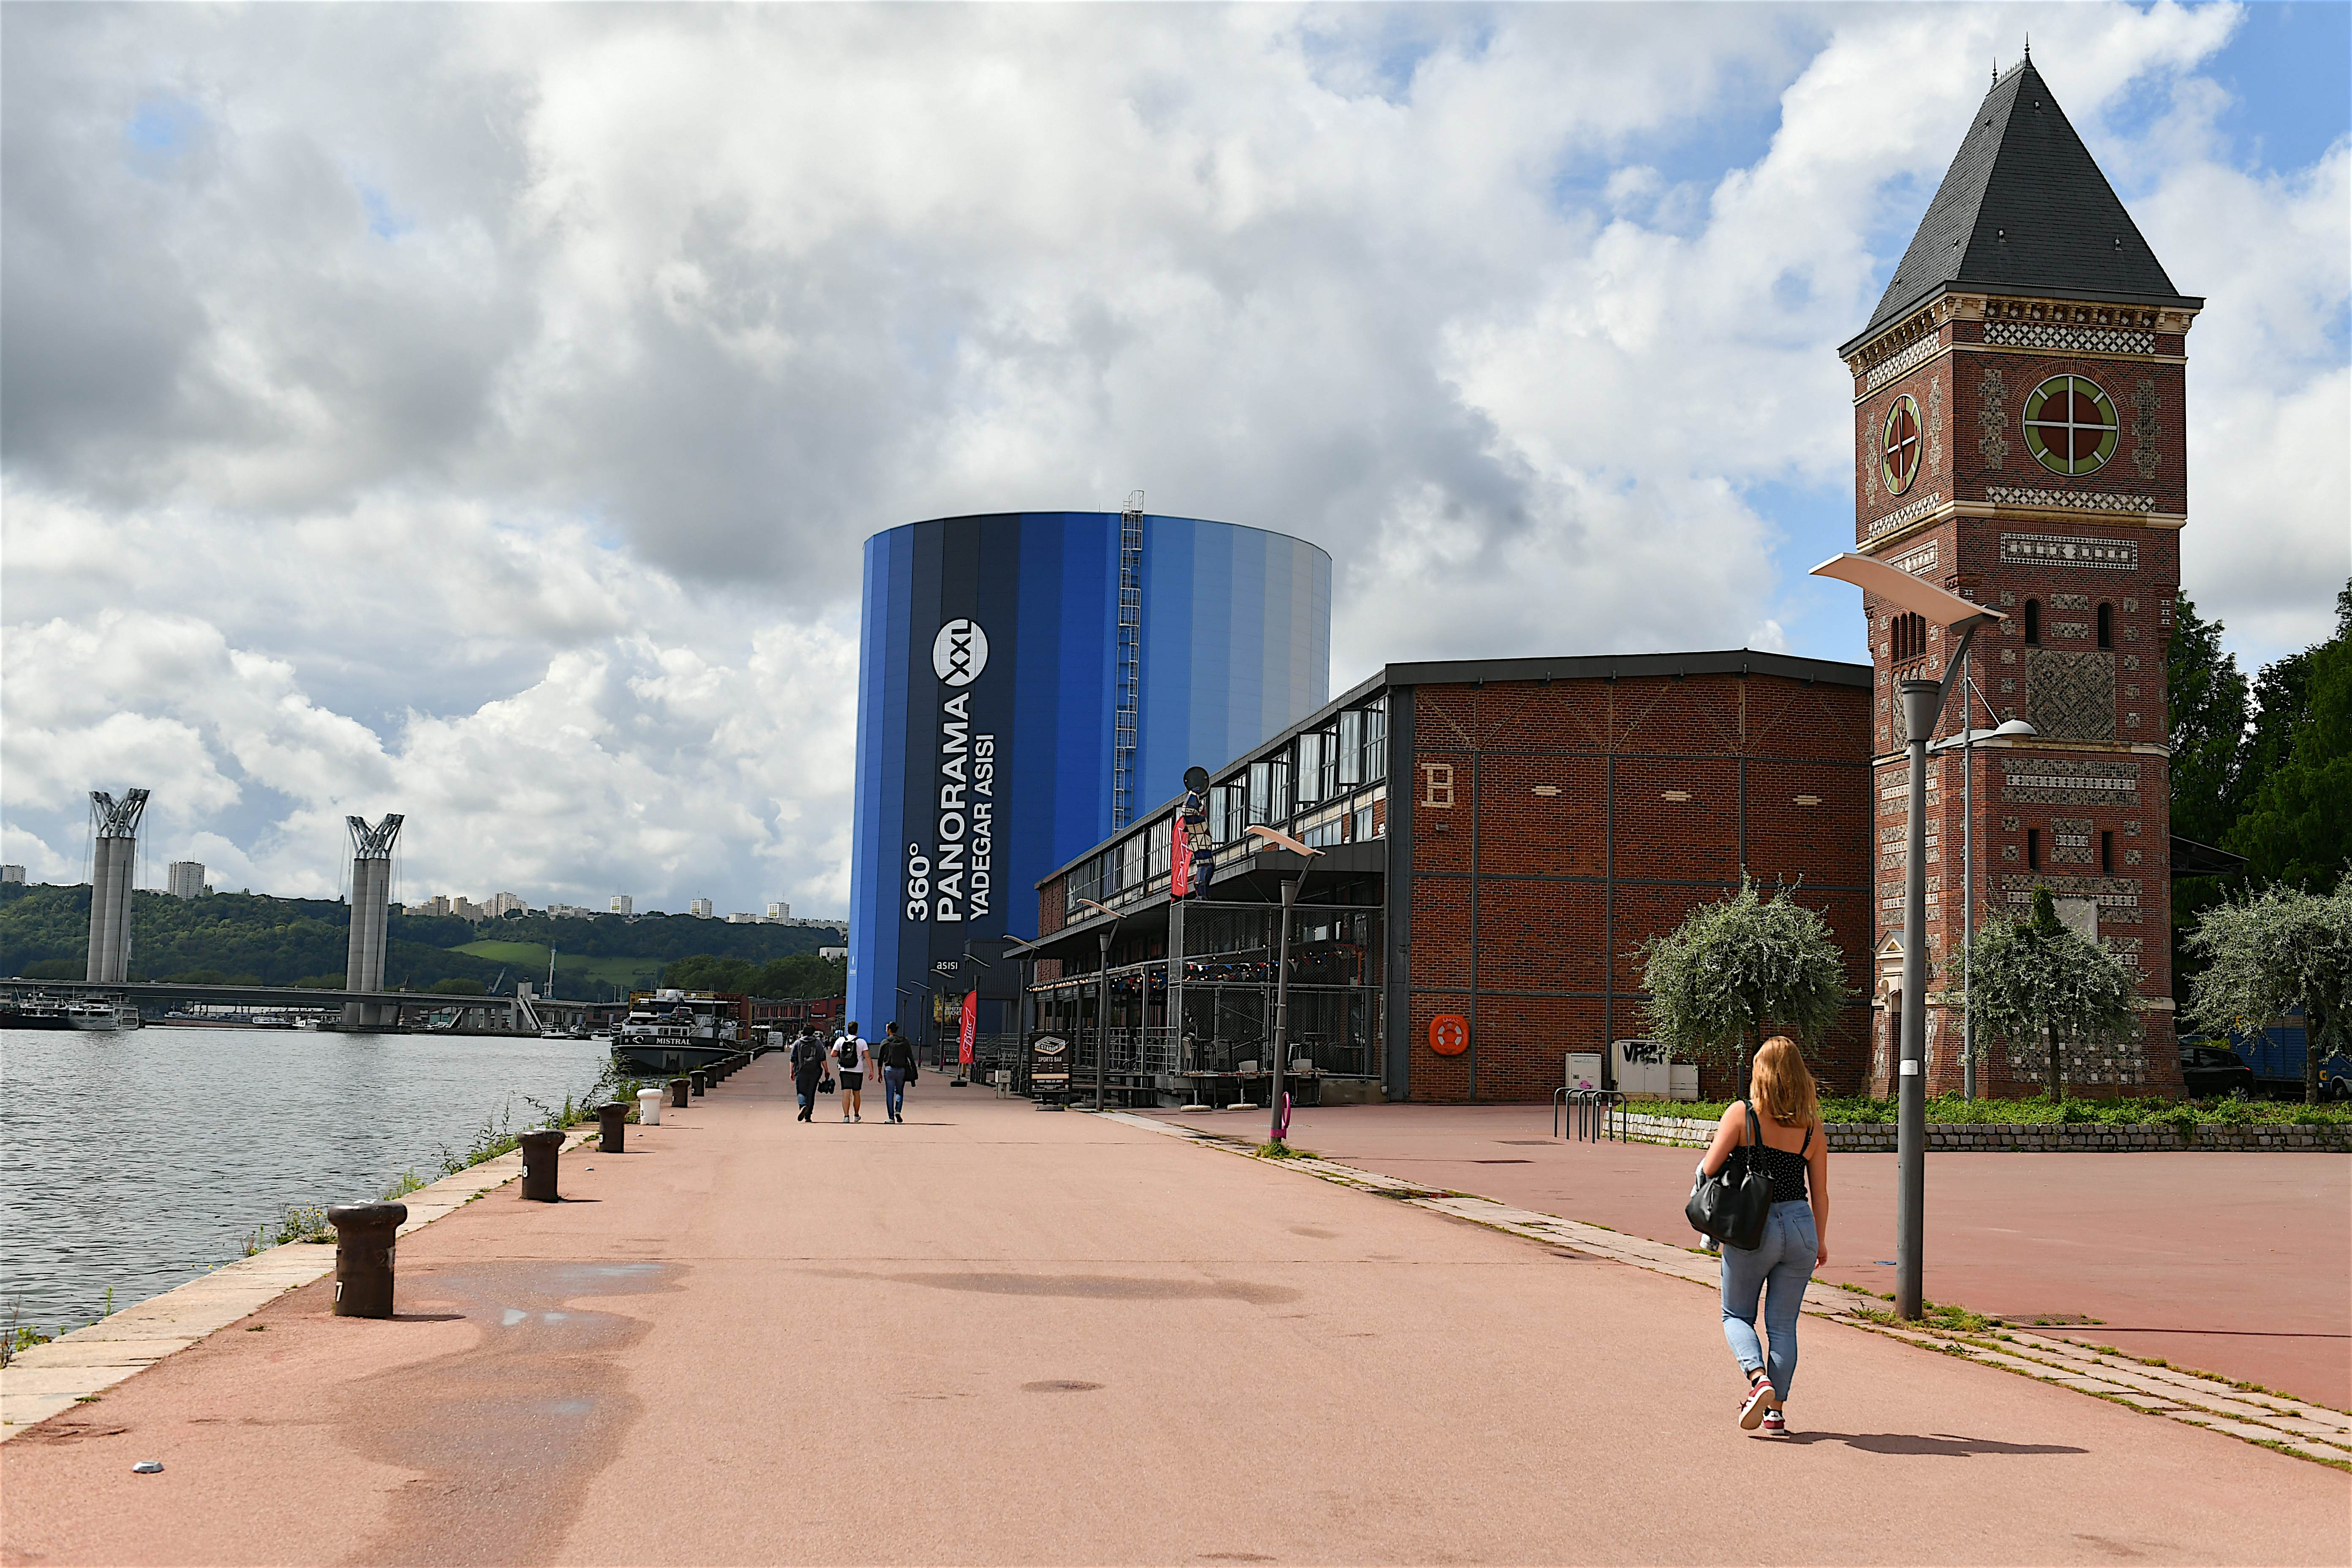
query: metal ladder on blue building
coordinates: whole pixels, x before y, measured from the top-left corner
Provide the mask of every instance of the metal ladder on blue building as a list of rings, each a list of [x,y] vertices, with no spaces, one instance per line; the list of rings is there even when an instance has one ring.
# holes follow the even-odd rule
[[[1112,832],[1122,831],[1129,823],[1133,813],[1134,769],[1139,696],[1140,559],[1142,547],[1144,491],[1131,491],[1121,512],[1121,526],[1112,793]]]

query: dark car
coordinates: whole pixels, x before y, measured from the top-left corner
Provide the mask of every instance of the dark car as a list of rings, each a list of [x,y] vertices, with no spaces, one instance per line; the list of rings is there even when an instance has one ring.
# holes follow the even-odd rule
[[[2179,1047],[2184,1085],[2189,1094],[2196,1098],[2224,1096],[2235,1091],[2251,1097],[2255,1091],[2255,1077],[2252,1068],[2233,1050],[2210,1044],[2185,1042]]]

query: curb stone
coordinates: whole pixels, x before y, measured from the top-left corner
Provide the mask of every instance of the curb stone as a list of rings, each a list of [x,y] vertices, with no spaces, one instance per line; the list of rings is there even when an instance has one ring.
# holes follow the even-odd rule
[[[15,1355],[0,1373],[0,1443],[11,1438],[257,1310],[280,1295],[325,1277],[333,1271],[336,1249],[331,1245],[292,1241],[229,1263],[188,1282]],[[442,1178],[404,1196],[410,1216],[396,1234],[405,1236],[521,1175],[521,1155],[519,1150]],[[562,1147],[572,1151],[597,1134],[594,1126],[574,1131]]]
[[[2095,1123],[1928,1123],[1927,1128],[1928,1152],[2352,1152],[2352,1126],[2330,1125],[2200,1123],[2189,1133],[2158,1122],[2115,1126]],[[1612,1125],[1625,1128],[1629,1141],[1703,1148],[1714,1135],[1716,1121],[1628,1111],[1612,1118]],[[1896,1147],[1896,1126],[1890,1122],[1825,1122],[1832,1152],[1893,1152]]]
[[[2177,1368],[2151,1366],[2099,1352],[2074,1341],[2010,1328],[1970,1333],[1917,1325],[1891,1326],[1856,1315],[1881,1303],[1827,1285],[1809,1293],[1803,1313],[2053,1384],[2352,1471],[2352,1414],[2287,1396],[2247,1391]],[[1715,1289],[1719,1286],[1718,1264],[1712,1255],[1463,1194],[1444,1193],[1318,1157],[1261,1161],[1530,1240],[1623,1263]],[[1091,1113],[1244,1157],[1256,1156],[1232,1141],[1121,1110]]]

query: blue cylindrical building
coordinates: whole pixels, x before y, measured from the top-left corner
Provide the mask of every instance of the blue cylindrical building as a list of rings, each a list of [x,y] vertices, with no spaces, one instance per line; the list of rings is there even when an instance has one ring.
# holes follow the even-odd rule
[[[866,542],[850,911],[848,1012],[872,1038],[896,1018],[918,1039],[936,998],[979,992],[982,1033],[1011,1027],[1018,975],[996,956],[1003,938],[1036,935],[1036,880],[1179,791],[1188,764],[1217,765],[1328,700],[1331,557],[1289,536],[1213,521],[1129,512],[1025,512],[941,519],[889,529]]]

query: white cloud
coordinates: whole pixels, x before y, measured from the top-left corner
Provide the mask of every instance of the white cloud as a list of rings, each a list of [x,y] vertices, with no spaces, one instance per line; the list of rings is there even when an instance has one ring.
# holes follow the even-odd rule
[[[2240,168],[2214,129],[2220,89],[2198,73],[2239,20],[2230,6],[2147,8],[1242,8],[14,10],[5,56],[5,843],[39,875],[71,859],[83,789],[150,781],[160,837],[278,890],[332,890],[345,811],[404,810],[410,889],[795,905],[838,910],[845,899],[858,540],[881,526],[961,510],[1106,504],[1141,484],[1154,508],[1298,531],[1335,553],[1339,680],[1390,658],[1740,644],[1845,654],[1788,602],[1816,539],[1775,497],[1835,489],[1850,459],[1846,383],[1832,349],[1864,321],[1984,87],[1983,67],[2030,19],[2045,71],[2183,288],[2213,299],[2192,340],[2190,591],[2251,647],[2289,647],[2319,631],[2344,554],[2347,150],[2275,177]]]

